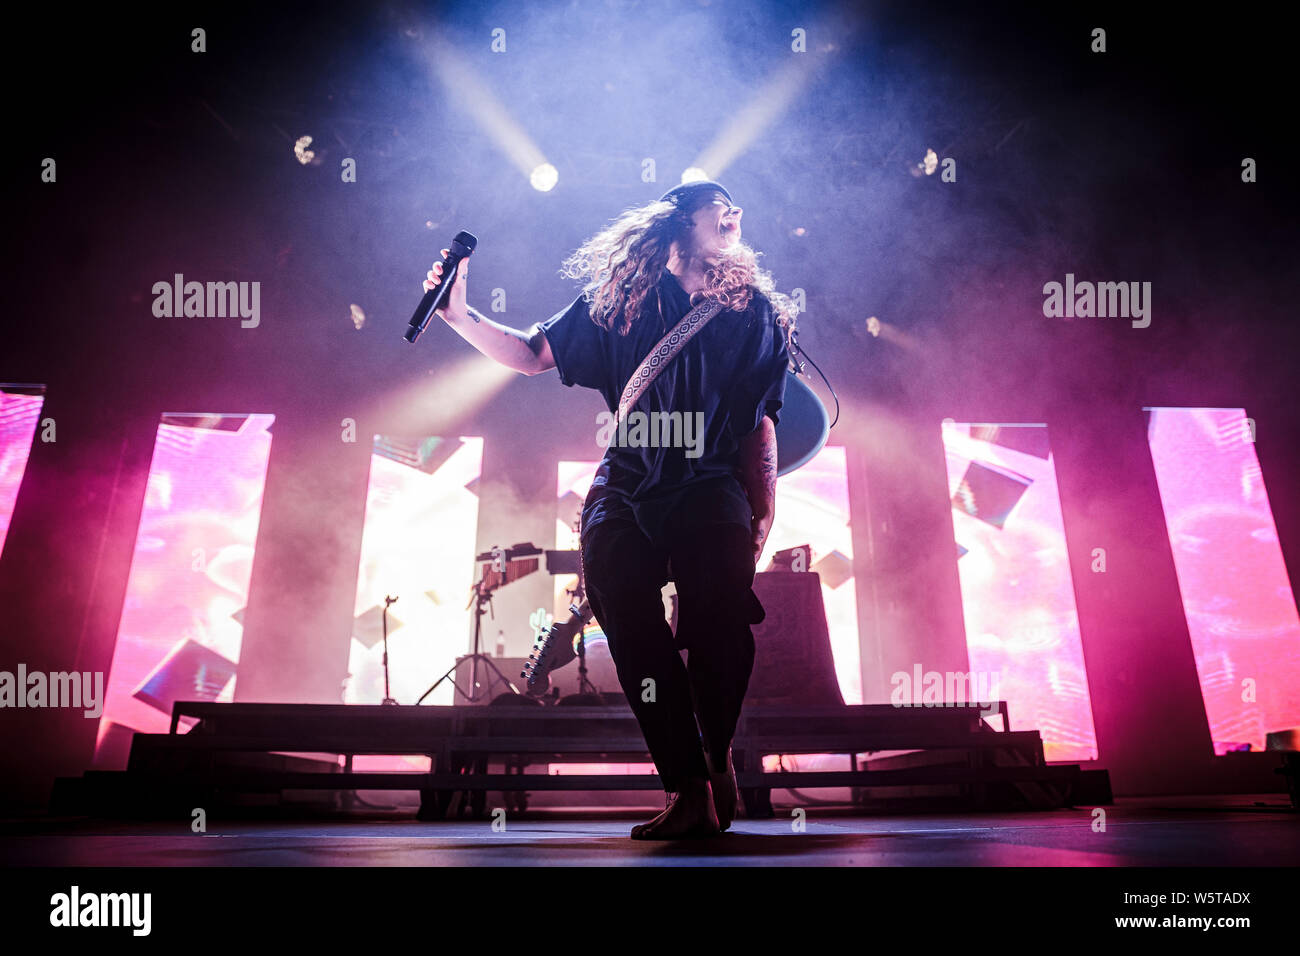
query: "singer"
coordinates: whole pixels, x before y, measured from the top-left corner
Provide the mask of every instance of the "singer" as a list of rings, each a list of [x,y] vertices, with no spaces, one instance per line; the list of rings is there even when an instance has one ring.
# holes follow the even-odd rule
[[[755,567],[774,519],[777,461],[775,426],[781,407],[797,308],[758,264],[756,251],[741,241],[742,210],[718,182],[694,182],[673,188],[657,201],[626,211],[564,262],[564,275],[583,283],[581,294],[566,309],[526,331],[501,325],[466,304],[468,259],[463,259],[438,315],[474,347],[507,367],[532,376],[555,367],[562,383],[600,390],[611,412],[645,411],[702,416],[702,450],[647,443],[635,447],[611,443],[597,471],[582,512],[581,547],[590,607],[605,632],[623,690],[640,726],[667,794],[665,811],[631,830],[634,840],[710,836],[730,827],[739,802],[730,748],[754,662],[753,625],[765,615],[752,589]],[[676,638],[664,618],[661,590],[671,575],[680,598]],[[442,263],[435,263],[424,284],[427,292],[442,282]]]

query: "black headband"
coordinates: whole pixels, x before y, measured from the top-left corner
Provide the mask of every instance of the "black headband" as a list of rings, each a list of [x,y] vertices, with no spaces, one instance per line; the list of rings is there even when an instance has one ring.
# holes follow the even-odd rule
[[[667,192],[659,200],[663,202],[670,202],[685,210],[691,210],[701,204],[706,193],[719,192],[734,206],[734,201],[728,191],[719,183],[712,181],[704,180],[680,184]]]

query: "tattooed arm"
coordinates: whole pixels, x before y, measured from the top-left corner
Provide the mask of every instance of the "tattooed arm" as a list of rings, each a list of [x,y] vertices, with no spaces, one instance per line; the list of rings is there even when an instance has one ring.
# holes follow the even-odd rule
[[[746,490],[753,514],[752,529],[752,543],[755,564],[759,559],[774,518],[777,463],[777,448],[774,422],[765,414],[759,427],[752,433],[741,441],[740,456],[740,478]]]
[[[496,322],[471,307],[467,307],[466,316],[446,318],[447,323],[483,354],[503,365],[526,375],[536,375],[555,367],[555,362],[545,335],[537,325],[527,330],[516,329]]]
[[[483,354],[507,367],[528,375],[537,375],[556,366],[547,339],[538,326],[525,330],[516,329],[496,322],[469,306],[466,301],[469,260],[464,258],[461,263],[456,283],[451,287],[447,304],[436,313],[461,336]],[[426,291],[435,288],[441,281],[441,263],[435,263],[424,283]]]

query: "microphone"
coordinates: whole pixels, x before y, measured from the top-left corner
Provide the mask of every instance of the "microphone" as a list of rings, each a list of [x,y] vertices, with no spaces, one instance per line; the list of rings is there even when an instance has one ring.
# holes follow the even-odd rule
[[[469,257],[474,251],[477,245],[477,238],[468,232],[462,231],[456,234],[449,246],[448,253],[442,260],[441,282],[433,289],[426,292],[411,318],[404,337],[407,342],[414,343],[424,331],[435,311],[443,306],[451,286],[454,284],[461,261]]]

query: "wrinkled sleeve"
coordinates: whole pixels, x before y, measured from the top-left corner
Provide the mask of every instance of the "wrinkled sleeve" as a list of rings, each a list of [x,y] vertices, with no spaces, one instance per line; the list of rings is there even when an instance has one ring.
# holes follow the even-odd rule
[[[539,326],[548,342],[561,382],[568,387],[576,385],[592,388],[601,388],[605,377],[604,332],[591,320],[585,299],[580,295],[571,305]]]
[[[752,360],[736,391],[740,404],[735,410],[734,418],[743,430],[737,437],[748,435],[758,428],[764,415],[770,417],[774,424],[778,423],[785,393],[789,355],[784,333],[777,324],[771,306],[764,300],[758,309],[757,314],[760,330]]]

